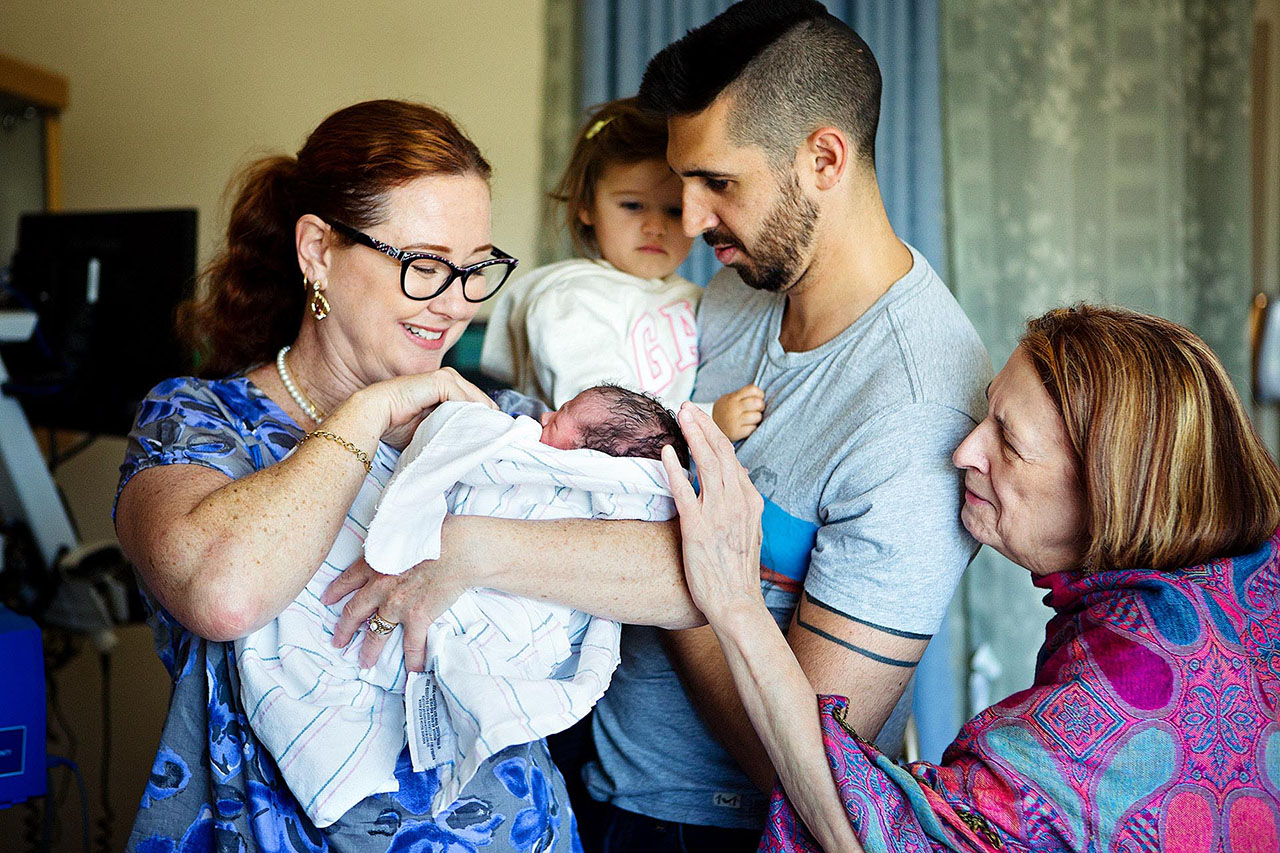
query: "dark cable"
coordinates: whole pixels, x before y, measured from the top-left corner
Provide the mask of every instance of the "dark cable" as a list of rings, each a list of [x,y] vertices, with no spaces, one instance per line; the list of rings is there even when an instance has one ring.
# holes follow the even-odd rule
[[[77,652],[78,644],[72,642],[66,632],[45,630],[44,634],[46,645],[45,674],[47,699],[47,709],[65,739],[70,760],[74,762],[78,756],[78,741],[71,726],[67,722],[62,712],[57,682],[53,675]],[[64,781],[61,791],[57,794],[56,799],[61,800],[66,798],[69,781]],[[59,642],[64,644],[59,648],[50,648]]]
[[[75,762],[63,757],[54,755],[47,755],[47,764],[51,775],[52,769],[57,766],[67,767],[73,774],[80,793],[80,799],[82,823],[82,839],[84,853],[91,853],[90,838],[90,828],[87,789],[79,767]],[[52,801],[46,799],[45,809],[46,815],[46,832],[52,823],[50,817],[54,810]],[[47,846],[51,839],[47,836],[45,840]],[[51,778],[50,789],[52,789]]]
[[[10,381],[0,383],[0,394],[13,397],[26,396],[49,396],[61,393],[66,387],[61,383],[33,385]]]
[[[61,486],[54,479],[54,485],[60,501],[63,507],[66,518],[70,525],[76,541],[83,542],[83,537],[78,523],[65,493]],[[51,466],[49,469],[52,476],[55,469]],[[65,461],[67,457],[64,457],[62,461]]]
[[[112,840],[112,832],[114,816],[110,801],[111,726],[110,653],[102,653],[100,657],[102,680],[102,750],[100,790],[102,814],[97,824],[96,842],[99,853],[113,853]]]

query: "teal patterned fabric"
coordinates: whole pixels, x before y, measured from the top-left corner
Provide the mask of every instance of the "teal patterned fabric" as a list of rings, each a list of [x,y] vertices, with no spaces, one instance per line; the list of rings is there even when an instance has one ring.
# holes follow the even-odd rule
[[[1277,571],[1280,536],[1273,536],[1254,552],[1174,571],[1061,572],[1034,580],[1055,614],[1048,624],[1032,686],[979,713],[965,725],[939,765],[921,762],[900,768],[846,726],[843,697],[819,697],[827,759],[853,828],[868,853],[959,850],[1076,853],[1091,851],[1219,853],[1280,850],[1280,575]],[[775,794],[761,851],[814,851],[817,847],[779,788]]]
[[[369,797],[323,832],[313,827],[281,778],[274,761],[253,736],[242,702],[234,644],[207,641],[191,633],[158,604],[148,598],[158,654],[173,678],[172,702],[153,767],[126,850],[142,853],[175,853],[181,851],[269,851],[273,853],[313,853],[350,850],[437,853],[580,851],[575,819],[561,778],[541,741],[505,749],[488,760],[458,800],[436,817],[430,816],[430,804],[439,784],[435,772],[413,773],[406,747],[396,768],[399,792]],[[160,464],[199,464],[238,479],[282,459],[295,445],[303,432],[246,377],[215,381],[181,378],[160,383],[142,403],[122,467],[120,489],[138,472]]]

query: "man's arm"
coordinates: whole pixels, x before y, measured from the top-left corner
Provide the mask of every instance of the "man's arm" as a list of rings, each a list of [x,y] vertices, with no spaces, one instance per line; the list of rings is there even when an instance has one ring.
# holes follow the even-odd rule
[[[786,637],[815,692],[848,697],[848,721],[865,739],[873,740],[889,717],[929,640],[928,632],[939,622],[973,547],[959,522],[959,477],[948,456],[973,423],[964,413],[932,404],[912,404],[887,410],[859,430],[849,451],[829,478],[821,503],[825,523],[819,528],[805,579],[805,587]],[[726,663],[710,630],[699,629],[670,636],[670,656],[695,704],[755,785],[770,791],[772,767],[738,701]]]
[[[831,694],[849,697],[847,720],[866,740],[873,740],[890,715],[927,644],[928,636],[892,630],[854,619],[824,605],[804,593],[787,635],[788,643],[817,694]],[[666,633],[667,652],[688,693],[711,729],[757,787],[766,794],[773,791],[774,768],[742,704],[717,639],[708,626]]]

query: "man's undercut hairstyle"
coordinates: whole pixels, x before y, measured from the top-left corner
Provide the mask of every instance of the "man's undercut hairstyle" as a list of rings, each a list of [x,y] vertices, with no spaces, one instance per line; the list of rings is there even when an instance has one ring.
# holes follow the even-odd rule
[[[763,149],[775,167],[789,163],[802,140],[819,127],[832,126],[850,134],[856,147],[856,156],[873,169],[882,84],[880,72],[872,51],[859,35],[814,0],[742,0],[708,23],[661,50],[648,64],[638,96],[643,107],[668,116],[688,115],[705,110],[723,93],[731,99],[728,134],[737,144],[754,144]]]
[[[662,446],[671,445],[683,467],[689,468],[690,460],[688,445],[673,413],[654,397],[610,384],[603,384],[589,389],[608,414],[602,421],[582,426],[582,443],[584,447],[619,457],[635,457],[660,460]]]

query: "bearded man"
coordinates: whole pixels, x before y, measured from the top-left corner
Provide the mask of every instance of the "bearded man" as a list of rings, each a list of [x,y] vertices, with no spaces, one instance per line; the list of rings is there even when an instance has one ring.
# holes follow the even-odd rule
[[[693,399],[712,399],[751,383],[764,391],[763,421],[736,451],[764,498],[761,580],[767,602],[817,692],[849,696],[848,722],[891,754],[900,753],[910,696],[906,686],[976,546],[960,524],[961,478],[949,458],[960,441],[986,414],[984,390],[992,375],[987,354],[973,327],[928,261],[896,236],[885,211],[874,170],[881,87],[879,68],[866,42],[817,2],[745,0],[652,58],[639,93],[642,104],[669,117],[668,161],[682,179],[685,233],[702,234],[726,268],[710,282],[699,310],[701,356]],[[585,769],[590,795],[609,804],[606,850],[755,849],[775,772],[742,707],[716,639],[708,626],[677,631],[629,625],[623,629],[623,663],[597,711],[593,730],[599,759]]]

